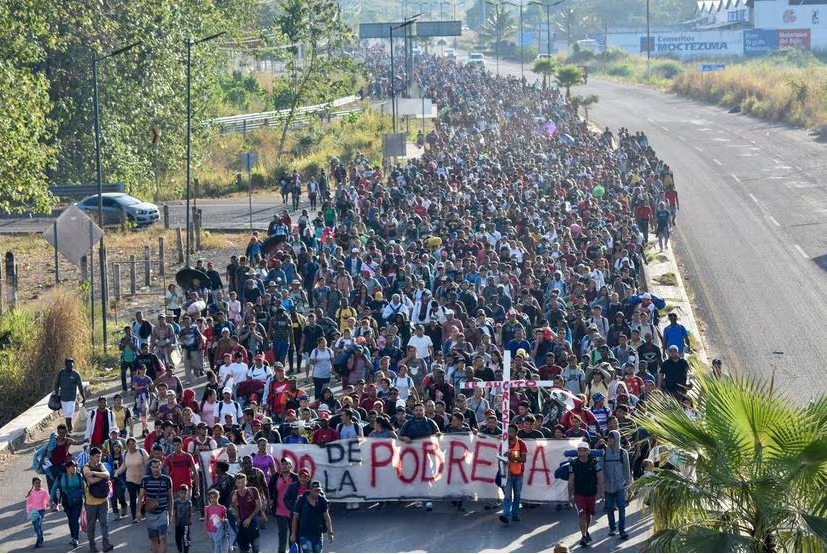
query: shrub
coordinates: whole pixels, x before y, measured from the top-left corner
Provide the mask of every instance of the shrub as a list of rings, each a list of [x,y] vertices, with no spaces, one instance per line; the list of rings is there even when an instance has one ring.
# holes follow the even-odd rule
[[[79,292],[66,287],[60,287],[45,294],[37,304],[3,314],[0,318],[0,343],[4,354],[0,359],[0,397],[7,401],[0,404],[0,426],[4,425],[41,399],[51,388],[57,371],[61,368],[66,357],[73,357],[79,372],[88,370],[90,357],[89,338],[89,324]]]
[[[606,73],[613,76],[624,77],[628,77],[633,74],[634,70],[632,66],[629,62],[623,62],[621,63],[611,63],[607,64]]]

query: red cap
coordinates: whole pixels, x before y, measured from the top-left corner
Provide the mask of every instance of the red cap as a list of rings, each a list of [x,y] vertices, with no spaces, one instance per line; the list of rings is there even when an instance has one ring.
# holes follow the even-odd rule
[[[372,383],[370,384],[368,384],[367,387],[368,390],[374,390],[376,389],[376,385]]]
[[[254,356],[254,361],[262,361],[264,360],[264,356],[262,354],[258,354]]]
[[[306,468],[302,468],[298,473],[300,476],[303,475],[310,477],[311,475],[310,471]]]
[[[495,416],[496,414],[496,413],[493,409],[489,409],[485,411],[486,416]]]
[[[329,420],[330,418],[330,414],[327,412],[320,412],[319,415],[319,419],[325,420]]]
[[[289,415],[296,416],[296,411],[293,409],[289,409],[286,411],[286,415]]]

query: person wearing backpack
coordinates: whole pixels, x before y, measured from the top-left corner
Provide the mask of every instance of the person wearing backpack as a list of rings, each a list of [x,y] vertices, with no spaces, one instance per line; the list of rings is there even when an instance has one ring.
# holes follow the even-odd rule
[[[75,549],[79,544],[80,518],[85,496],[85,481],[78,472],[77,465],[72,459],[64,463],[65,470],[55,482],[50,491],[51,509],[55,510],[59,501],[66,514],[71,537],[70,546]]]
[[[596,459],[590,455],[589,443],[581,442],[577,446],[577,457],[571,461],[568,482],[568,487],[570,503],[577,508],[581,535],[580,545],[585,548],[591,543],[592,539],[588,529],[592,519],[595,515],[595,506],[596,498],[603,498],[604,485],[602,470]]]
[[[322,389],[330,383],[333,362],[335,357],[333,350],[327,346],[327,342],[324,337],[320,337],[317,342],[317,347],[311,351],[309,358],[309,363],[312,370],[312,375],[314,387],[314,399],[319,400],[321,396]]]
[[[231,414],[233,424],[239,423],[243,415],[241,407],[239,403],[233,399],[232,389],[229,387],[225,387],[223,391],[223,399],[215,405],[215,422],[223,422],[226,414]]]
[[[87,530],[90,552],[98,552],[95,543],[95,535],[96,523],[100,523],[101,529],[103,552],[110,552],[115,548],[110,542],[109,536],[108,513],[108,499],[110,492],[110,474],[101,462],[101,449],[93,446],[89,451],[89,457],[88,464],[83,467],[83,477],[87,485],[85,498],[87,521]]]

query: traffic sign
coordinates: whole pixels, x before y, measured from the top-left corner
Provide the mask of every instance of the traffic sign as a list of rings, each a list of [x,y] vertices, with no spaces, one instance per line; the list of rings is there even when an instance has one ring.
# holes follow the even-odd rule
[[[699,72],[714,72],[721,71],[725,70],[726,66],[725,64],[701,64],[697,67]]]

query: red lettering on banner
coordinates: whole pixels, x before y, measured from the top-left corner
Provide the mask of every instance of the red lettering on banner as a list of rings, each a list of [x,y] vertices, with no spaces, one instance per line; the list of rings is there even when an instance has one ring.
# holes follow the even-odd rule
[[[402,450],[399,455],[397,466],[397,471],[399,479],[404,483],[409,484],[413,482],[417,477],[419,473],[419,457],[417,451],[413,448],[409,447]],[[414,470],[410,476],[406,476],[404,473],[404,460],[407,454],[411,454],[415,463]]]
[[[394,456],[394,448],[390,443],[384,442],[371,442],[371,487],[374,488],[377,486],[377,468],[386,467],[392,464]],[[379,458],[378,453],[379,449],[385,449],[388,454],[388,458]]]
[[[493,470],[491,477],[487,477],[478,473],[478,467],[493,467],[494,463],[484,458],[480,451],[483,449],[489,449],[494,451],[485,457],[493,459],[498,453],[498,447],[493,444],[485,442],[477,441],[475,447],[472,465],[471,478],[475,482],[494,483],[495,481],[494,476],[497,472]],[[486,473],[490,470],[486,469]]]
[[[468,479],[464,467],[465,459],[469,452],[468,447],[462,442],[451,440],[449,444],[448,453],[448,477],[447,482],[449,485],[453,483],[453,467],[456,465],[461,476],[463,484],[468,484]],[[456,447],[460,447],[463,453],[459,456],[454,455]]]
[[[439,478],[444,469],[444,458],[438,445],[432,439],[426,439],[422,444],[422,455],[423,460],[421,474],[421,480],[424,482],[431,482]],[[429,460],[430,456],[433,456],[436,463],[436,468],[431,475],[427,475],[427,471],[429,466]]]
[[[311,476],[315,476],[316,466],[314,459],[308,454],[303,454],[300,459],[297,466],[295,464],[296,472],[306,467],[310,472]]]
[[[530,487],[533,483],[535,473],[541,473],[545,475],[545,486],[551,486],[552,482],[552,475],[547,463],[545,451],[545,447],[538,444],[536,447],[532,460],[532,465],[529,474],[527,483]]]

